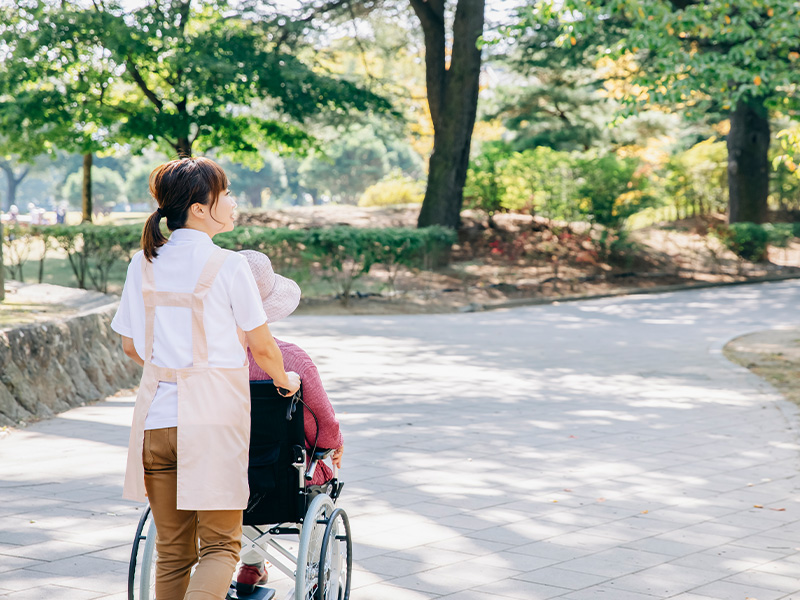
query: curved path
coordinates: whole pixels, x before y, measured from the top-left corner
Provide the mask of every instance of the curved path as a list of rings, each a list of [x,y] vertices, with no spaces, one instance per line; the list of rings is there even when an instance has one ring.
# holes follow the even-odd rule
[[[799,324],[800,282],[611,299],[474,314],[382,317],[296,317],[275,326],[277,336],[299,343],[315,358],[340,415],[346,441],[343,502],[351,516],[356,542],[355,599],[597,599],[768,600],[800,597],[800,469],[796,411],[755,376],[726,362],[719,349],[727,339],[750,331]],[[0,442],[0,598],[123,598],[127,555],[138,509],[118,499],[132,397],[122,395],[6,435]]]

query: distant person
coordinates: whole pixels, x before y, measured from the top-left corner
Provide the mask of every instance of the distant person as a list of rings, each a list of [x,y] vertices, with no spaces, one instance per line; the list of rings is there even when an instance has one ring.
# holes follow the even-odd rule
[[[303,385],[303,401],[307,407],[304,419],[304,432],[309,458],[312,448],[336,449],[331,459],[337,467],[341,467],[343,452],[343,439],[333,407],[325,391],[317,369],[309,355],[297,345],[275,339],[283,357],[283,369],[298,373]],[[268,257],[261,252],[246,250],[238,253],[245,256],[257,284],[265,313],[270,324],[288,317],[300,303],[301,291],[296,282],[275,273]],[[236,575],[236,588],[238,593],[244,595],[253,593],[257,585],[267,583],[268,577],[265,563],[260,554],[252,550],[243,554],[240,559],[242,563]],[[319,462],[310,485],[314,486],[326,484],[332,477],[332,471],[325,463]],[[274,379],[256,363],[248,349],[248,356],[250,360],[249,377],[252,382]]]
[[[67,212],[66,208],[61,204],[56,210],[56,224],[64,224],[66,220],[66,216]]]
[[[9,218],[8,220],[10,224],[14,225],[19,222],[19,210],[17,206],[12,204],[9,208]]]

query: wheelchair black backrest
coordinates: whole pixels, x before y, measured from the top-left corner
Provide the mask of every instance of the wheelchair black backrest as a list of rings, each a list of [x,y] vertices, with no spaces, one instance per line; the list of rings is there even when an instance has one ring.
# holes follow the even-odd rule
[[[302,389],[292,398],[281,396],[272,381],[250,381],[251,403],[251,433],[248,476],[250,488],[250,498],[248,507],[244,513],[244,525],[258,525],[300,522],[305,514],[306,508],[305,486],[300,483],[299,472],[295,465],[302,461],[302,452],[305,447]]]

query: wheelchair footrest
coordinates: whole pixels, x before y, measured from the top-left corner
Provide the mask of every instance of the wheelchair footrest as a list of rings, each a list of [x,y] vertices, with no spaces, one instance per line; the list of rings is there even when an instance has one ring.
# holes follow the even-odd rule
[[[238,595],[234,585],[231,585],[225,600],[271,600],[275,597],[276,591],[275,589],[264,587],[256,587],[255,591],[251,594],[245,595]]]

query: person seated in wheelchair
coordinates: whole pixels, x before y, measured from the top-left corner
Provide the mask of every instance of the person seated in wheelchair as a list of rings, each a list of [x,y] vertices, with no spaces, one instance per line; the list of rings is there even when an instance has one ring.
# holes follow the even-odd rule
[[[309,461],[312,455],[311,448],[325,448],[334,449],[331,459],[336,468],[340,468],[343,454],[343,439],[333,407],[325,391],[317,369],[309,355],[301,347],[275,338],[275,341],[282,352],[285,370],[299,373],[303,388],[303,401],[308,409],[304,414],[304,430]],[[239,252],[246,258],[259,290],[268,322],[273,323],[289,316],[299,304],[301,291],[297,283],[274,272],[269,258],[261,252],[246,250]],[[235,577],[237,591],[242,594],[252,593],[257,585],[265,584],[268,579],[265,561],[256,551],[242,553],[241,563]],[[319,461],[309,486],[322,486],[333,478],[333,473],[326,463]],[[251,381],[262,381],[272,379],[271,375],[260,368],[248,351],[249,365],[249,377]]]

